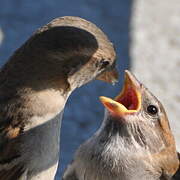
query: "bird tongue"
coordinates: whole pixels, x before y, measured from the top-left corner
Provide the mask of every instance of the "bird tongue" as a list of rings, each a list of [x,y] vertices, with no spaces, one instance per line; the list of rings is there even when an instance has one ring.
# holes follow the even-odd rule
[[[129,114],[137,112],[140,108],[141,104],[141,95],[139,91],[140,84],[136,79],[129,71],[125,71],[125,79],[124,86],[122,90],[118,96],[113,100],[113,99],[107,97],[101,96],[100,99],[103,104],[108,110],[114,114],[118,115]]]
[[[128,111],[129,110],[136,110],[138,105],[138,99],[136,93],[132,87],[128,88],[124,93],[124,95],[116,99],[116,101],[120,103],[126,107]]]

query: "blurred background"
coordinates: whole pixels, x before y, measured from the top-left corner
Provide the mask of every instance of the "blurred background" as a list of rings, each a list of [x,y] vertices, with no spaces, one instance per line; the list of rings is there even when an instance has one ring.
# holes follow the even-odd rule
[[[8,58],[36,29],[52,20],[54,18],[61,16],[79,16],[88,20],[94,23],[103,30],[114,44],[117,52],[118,62],[118,67],[120,74],[120,81],[115,87],[99,81],[93,82],[77,90],[72,94],[67,103],[62,124],[61,137],[61,151],[60,166],[57,173],[58,180],[67,164],[72,158],[74,152],[79,145],[81,143],[93,134],[99,126],[102,120],[104,111],[102,106],[98,99],[99,95],[103,95],[113,97],[120,91],[123,80],[123,73],[124,69],[131,69],[137,76],[161,101],[164,105],[168,114],[171,126],[176,139],[178,150],[180,151],[180,56],[180,4],[179,0],[170,1],[168,0],[151,0],[147,1],[141,0],[115,0],[111,1],[107,0],[77,0],[75,1],[61,0],[1,0],[0,17],[0,67],[4,64]]]

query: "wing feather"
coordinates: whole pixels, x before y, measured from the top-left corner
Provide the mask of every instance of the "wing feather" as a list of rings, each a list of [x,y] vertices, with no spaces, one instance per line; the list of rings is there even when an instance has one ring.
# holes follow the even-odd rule
[[[18,165],[14,166],[13,168],[9,169],[4,169],[0,170],[0,180],[27,180],[27,171],[22,167],[24,166]]]
[[[179,164],[179,168],[175,175],[173,176],[173,180],[180,180],[180,166]],[[180,153],[178,151],[179,163],[180,161]]]
[[[72,161],[67,167],[64,172],[62,179],[63,180],[79,180],[76,174],[74,166],[74,161]]]

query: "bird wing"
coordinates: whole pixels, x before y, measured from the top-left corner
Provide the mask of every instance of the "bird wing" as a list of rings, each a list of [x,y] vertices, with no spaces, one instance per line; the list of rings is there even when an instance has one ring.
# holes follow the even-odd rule
[[[1,126],[0,133],[0,180],[26,180],[26,170],[25,165],[21,160],[21,155],[18,150],[20,142],[19,139],[21,138],[16,137],[19,133],[19,131],[17,131],[14,129],[7,128],[3,128],[3,123],[0,123],[0,128]]]
[[[67,167],[64,172],[63,177],[62,175],[62,180],[79,180],[76,174],[75,169],[75,164],[73,160]]]
[[[1,169],[1,164],[0,167],[0,180],[27,180],[27,171],[22,167],[24,166],[18,165],[17,165],[9,169],[10,168],[7,168]]]
[[[180,180],[180,166],[179,164],[179,168],[175,175],[173,176],[173,180]],[[178,151],[179,163],[180,161],[180,153]]]

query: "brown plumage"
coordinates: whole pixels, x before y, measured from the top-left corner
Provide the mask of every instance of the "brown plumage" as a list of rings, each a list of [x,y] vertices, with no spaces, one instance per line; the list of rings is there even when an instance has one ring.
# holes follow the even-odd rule
[[[63,17],[56,19],[39,29],[18,49],[14,53],[0,71],[0,180],[34,179],[50,180],[54,179],[59,157],[59,143],[60,125],[64,107],[67,100],[72,91],[84,84],[96,78],[113,83],[117,80],[117,72],[115,69],[115,52],[112,44],[103,32],[93,24],[83,19],[76,17]]]
[[[178,169],[173,177],[173,180],[179,180],[180,178],[180,165],[179,163],[179,168]],[[180,163],[180,153],[178,151],[178,157]]]
[[[167,116],[162,105],[155,96],[151,94],[149,90],[142,85],[129,71],[126,71],[125,82],[122,92],[114,99],[103,97],[99,98],[106,108],[104,120],[100,128],[92,137],[79,147],[75,155],[74,161],[68,167],[63,176],[63,180],[89,180],[165,180],[172,179],[179,167],[179,161],[176,150],[174,138],[170,128]]]

